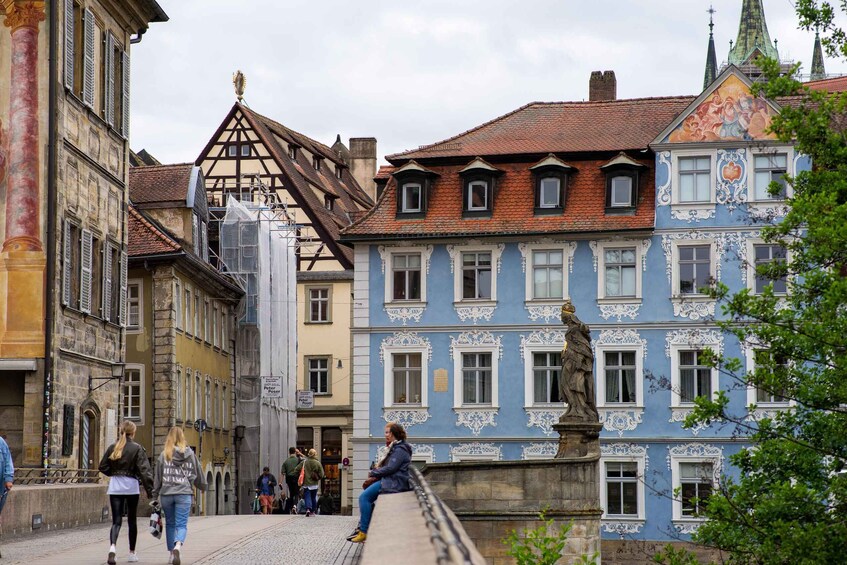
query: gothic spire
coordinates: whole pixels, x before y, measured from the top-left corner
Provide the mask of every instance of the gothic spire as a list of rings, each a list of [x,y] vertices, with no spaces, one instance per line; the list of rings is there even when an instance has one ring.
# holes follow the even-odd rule
[[[751,63],[760,54],[764,56],[779,60],[777,48],[770,38],[765,18],[762,0],[743,0],[738,36],[729,54],[729,63],[737,65],[743,65]]]
[[[710,33],[708,45],[703,87],[705,88],[715,80],[717,72],[717,64],[713,32],[713,15],[715,12],[714,8],[710,5],[708,12],[710,15],[710,21],[709,25]]]
[[[814,45],[811,69],[811,73],[810,80],[819,80],[827,77],[824,66],[824,59],[818,31],[816,31],[815,41]]]

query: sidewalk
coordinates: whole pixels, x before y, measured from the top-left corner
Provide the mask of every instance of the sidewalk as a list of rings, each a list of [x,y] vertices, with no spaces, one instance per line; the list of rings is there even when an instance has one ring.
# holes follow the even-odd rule
[[[355,518],[340,516],[277,516],[234,515],[210,517],[193,517],[189,520],[187,541],[182,551],[183,564],[243,564],[293,562],[308,562],[312,565],[336,563],[345,548],[344,536],[357,524]],[[0,543],[3,555],[2,564],[87,565],[105,563],[108,550],[109,523],[95,526],[39,534]],[[164,539],[158,540],[148,534],[146,519],[140,520],[137,547],[140,563],[166,565],[168,556]],[[117,563],[126,563],[128,554],[127,528],[125,522],[117,546]]]

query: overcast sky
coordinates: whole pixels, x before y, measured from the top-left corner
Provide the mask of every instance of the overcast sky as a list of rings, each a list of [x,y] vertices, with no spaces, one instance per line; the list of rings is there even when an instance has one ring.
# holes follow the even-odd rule
[[[146,149],[164,163],[194,161],[235,101],[231,75],[240,68],[247,77],[245,101],[252,109],[330,146],[339,132],[346,144],[350,137],[377,137],[379,157],[450,137],[532,101],[587,100],[589,75],[592,70],[615,70],[619,98],[696,94],[701,92],[708,35],[708,0],[242,0],[158,0],[171,21],[151,25],[142,42],[132,47],[131,145],[134,150]],[[808,73],[815,35],[798,29],[791,0],[764,0],[770,36],[777,39],[781,58],[802,61]],[[713,0],[717,61],[726,61],[730,39],[736,38],[742,0]],[[847,63],[826,59],[827,73],[847,73]]]

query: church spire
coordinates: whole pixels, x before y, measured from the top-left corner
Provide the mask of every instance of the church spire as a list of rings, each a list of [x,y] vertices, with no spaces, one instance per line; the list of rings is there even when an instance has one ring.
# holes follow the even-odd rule
[[[824,59],[818,31],[816,31],[812,60],[810,80],[818,80],[826,78],[826,74],[824,66]]]
[[[762,0],[743,0],[738,36],[729,54],[729,63],[737,65],[746,65],[751,63],[760,55],[779,60],[777,48],[770,38],[765,18]]]
[[[710,15],[710,20],[709,25],[710,33],[708,45],[703,87],[705,88],[715,80],[717,71],[717,64],[713,32],[713,14],[717,11],[710,5],[708,12]]]

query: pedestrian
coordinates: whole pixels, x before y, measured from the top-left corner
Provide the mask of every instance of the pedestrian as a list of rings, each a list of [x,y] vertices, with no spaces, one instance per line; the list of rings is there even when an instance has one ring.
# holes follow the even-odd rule
[[[298,474],[303,469],[305,469],[303,485],[306,510],[306,517],[311,516],[315,514],[317,510],[317,493],[318,487],[325,476],[323,468],[321,464],[317,459],[317,454],[316,450],[312,448],[307,452],[307,458],[298,465],[297,470]]]
[[[8,495],[13,486],[14,466],[10,450],[4,438],[0,436],[0,514],[6,501]]]
[[[322,492],[322,493],[318,500],[318,509],[320,515],[332,515],[334,508],[334,500],[331,494],[327,492]]]
[[[377,497],[381,495],[408,491],[412,490],[409,480],[409,466],[411,461],[412,447],[406,441],[406,432],[399,423],[394,422],[386,425],[384,433],[388,451],[381,461],[369,473],[368,479],[363,484],[364,491],[359,495],[360,514],[359,530],[347,539],[356,543],[363,543],[367,538],[367,533]]]
[[[181,565],[181,550],[186,539],[188,518],[192,504],[193,487],[203,491],[208,488],[198,460],[192,449],[187,445],[182,428],[174,426],[170,430],[166,438],[163,450],[157,461],[153,493],[154,499],[158,499],[165,514],[165,524],[167,547],[170,553],[168,564]]]
[[[262,514],[271,514],[272,510],[277,482],[276,478],[270,473],[269,467],[265,466],[262,472],[257,479],[256,484],[256,490],[259,496],[259,499],[262,510]]]
[[[129,540],[129,562],[139,562],[136,551],[137,531],[137,512],[140,493],[140,484],[144,486],[148,499],[152,496],[153,480],[151,468],[145,448],[134,441],[136,426],[134,422],[125,420],[121,426],[118,440],[107,448],[99,464],[99,471],[110,478],[107,492],[110,502],[112,521],[110,532],[110,544],[107,562],[110,565],[116,564],[116,543],[121,530],[123,514],[126,510]]]
[[[299,499],[299,487],[298,482],[299,474],[297,468],[302,458],[302,453],[295,447],[289,447],[289,456],[283,463],[280,477],[284,478],[288,491],[288,497],[286,501],[288,511],[292,513],[296,513],[297,503]]]

